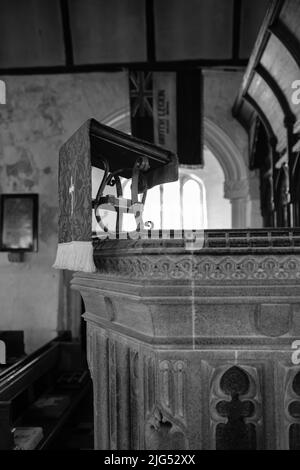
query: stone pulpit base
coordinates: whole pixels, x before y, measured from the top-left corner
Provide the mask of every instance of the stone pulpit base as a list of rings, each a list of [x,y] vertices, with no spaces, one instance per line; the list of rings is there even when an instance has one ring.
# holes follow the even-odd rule
[[[228,244],[228,232],[220,243],[206,243],[205,248],[197,252],[187,251],[183,240],[111,240],[94,242],[94,258],[98,271],[94,274],[77,273],[73,280],[73,287],[79,290],[83,298],[86,311],[84,315],[88,329],[88,360],[94,386],[95,449],[158,449],[162,450],[197,449],[300,449],[300,367],[293,347],[300,338],[300,266],[299,249],[291,242],[273,243],[274,234],[261,233],[255,236],[255,243],[249,246],[249,235],[245,235],[247,243]]]

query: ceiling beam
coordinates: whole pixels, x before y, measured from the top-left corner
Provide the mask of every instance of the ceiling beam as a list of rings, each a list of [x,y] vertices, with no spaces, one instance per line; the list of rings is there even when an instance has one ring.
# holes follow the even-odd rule
[[[149,63],[155,62],[156,58],[156,54],[155,31],[155,21],[154,4],[154,0],[145,0],[146,2],[146,33],[147,55],[147,59]]]
[[[232,59],[234,60],[238,60],[239,56],[240,46],[240,31],[241,15],[242,1],[240,0],[233,0],[233,22],[232,43]]]
[[[260,118],[267,132],[270,144],[273,149],[277,149],[276,148],[278,141],[278,140],[269,121],[259,105],[247,92],[244,97],[244,98],[253,108],[256,112],[257,114]]]
[[[74,59],[72,39],[71,27],[70,23],[69,8],[68,0],[60,0],[60,4],[62,23],[63,33],[65,52],[66,66],[73,66],[74,64]]]
[[[300,44],[299,42],[282,22],[278,20],[275,24],[271,25],[269,28],[270,33],[274,35],[283,45],[290,54],[300,69]]]
[[[247,60],[241,60],[235,61],[231,60],[208,60],[181,61],[159,62],[117,63],[97,64],[75,65],[58,66],[36,67],[4,68],[0,69],[0,76],[11,75],[24,75],[47,74],[76,73],[103,72],[115,72],[124,70],[169,71],[188,70],[198,68],[217,68],[222,70],[231,69],[244,69],[247,64]]]
[[[280,12],[284,4],[284,0],[271,0],[270,5],[265,17],[257,38],[254,48],[250,57],[241,88],[240,89],[235,105],[235,113],[237,113],[240,104],[243,97],[247,92],[254,74],[255,72],[255,68],[259,62],[268,40],[271,34],[269,30],[270,26],[274,23]]]
[[[259,63],[255,68],[255,70],[259,76],[263,79],[274,95],[278,101],[279,104],[285,117],[285,121],[283,124],[287,127],[292,126],[296,122],[296,118],[290,107],[288,100],[284,93],[279,85],[267,69],[263,65]]]

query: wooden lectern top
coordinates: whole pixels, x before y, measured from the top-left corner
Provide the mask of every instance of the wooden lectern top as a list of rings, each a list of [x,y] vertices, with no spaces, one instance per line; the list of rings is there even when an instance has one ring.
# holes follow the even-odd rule
[[[134,137],[102,124],[91,118],[90,124],[91,156],[92,166],[102,169],[106,169],[103,161],[107,160],[109,163],[109,168],[110,172],[118,172],[118,176],[126,178],[131,178],[134,165],[139,158],[147,158],[149,163],[149,169],[144,174],[147,190],[156,185],[178,180],[178,160],[175,153],[162,147],[153,144]]]

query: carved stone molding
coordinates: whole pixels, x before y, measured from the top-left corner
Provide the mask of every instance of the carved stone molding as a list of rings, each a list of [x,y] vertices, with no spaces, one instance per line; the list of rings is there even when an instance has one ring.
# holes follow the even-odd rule
[[[189,280],[193,279],[199,281],[239,281],[286,280],[300,280],[300,258],[293,256],[282,257],[274,256],[249,256],[241,257],[235,256],[215,257],[197,256],[187,255],[172,257],[165,256],[163,257],[156,256],[130,256],[108,257],[102,256],[96,259],[96,263],[99,273],[136,279]]]
[[[99,328],[95,328],[94,325],[87,324],[87,361],[93,382],[94,408],[94,441],[96,449],[106,448],[110,445],[109,426],[108,409],[107,405],[108,401],[108,390],[107,386],[108,376],[108,368],[106,362],[108,359],[108,351],[109,341],[105,332]],[[99,363],[100,357],[103,366],[99,368]]]
[[[93,330],[92,326],[89,324],[87,324],[87,360],[88,366],[91,376],[92,380],[94,376],[94,337],[95,333]]]
[[[130,350],[129,361],[129,365],[130,399],[130,449],[139,449],[140,447],[139,417],[139,405],[141,393],[140,387],[139,376],[139,353],[135,350]]]
[[[249,183],[248,179],[241,179],[243,180],[227,181],[224,184],[224,198],[232,200],[233,199],[243,199],[247,197],[249,192]]]
[[[186,382],[185,378],[186,370],[186,361],[180,360],[164,360],[159,362],[159,400],[162,406],[178,419],[184,422],[185,416]]]

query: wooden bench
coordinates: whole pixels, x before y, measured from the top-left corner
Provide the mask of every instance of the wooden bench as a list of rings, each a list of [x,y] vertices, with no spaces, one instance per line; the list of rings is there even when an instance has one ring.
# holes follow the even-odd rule
[[[0,373],[0,450],[10,450],[14,448],[13,428],[21,427],[39,426],[43,428],[43,440],[38,444],[37,449],[46,449],[57,435],[63,425],[82,399],[90,389],[91,383],[85,360],[81,352],[81,347],[79,343],[54,340],[9,368]],[[32,415],[31,410],[33,404],[41,397],[46,396],[57,395],[69,397],[69,405],[57,419],[46,419],[42,416]]]

